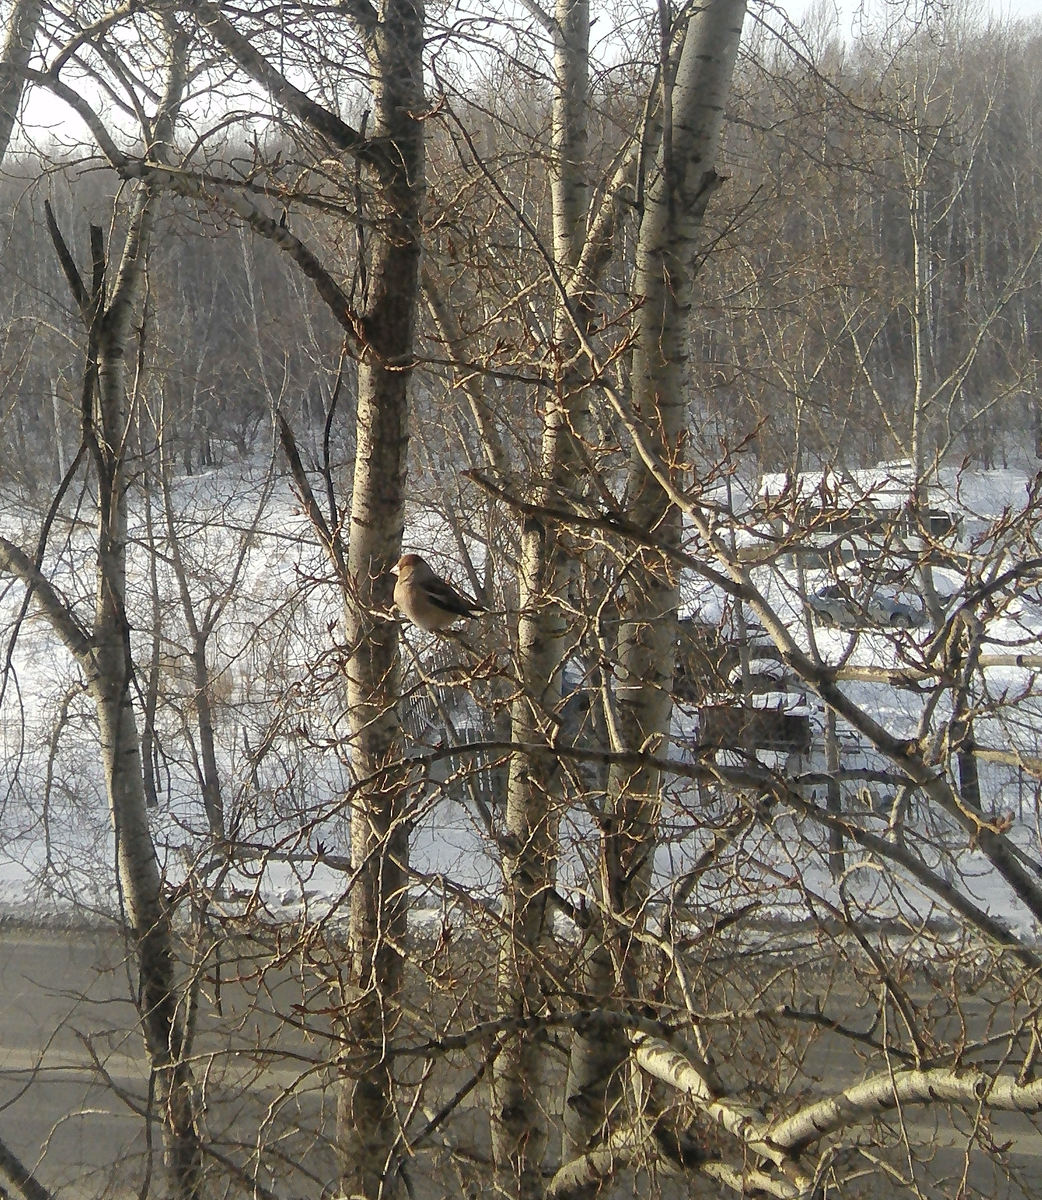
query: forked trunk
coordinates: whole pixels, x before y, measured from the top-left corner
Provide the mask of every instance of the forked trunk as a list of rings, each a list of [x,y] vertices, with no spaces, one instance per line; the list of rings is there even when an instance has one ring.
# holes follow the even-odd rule
[[[638,238],[634,294],[641,299],[631,377],[632,404],[646,441],[674,473],[682,462],[687,415],[684,367],[697,240],[707,203],[718,182],[714,169],[722,121],[745,13],[745,0],[711,0],[693,13],[675,41],[675,73],[664,72],[661,132],[653,171],[649,171]],[[603,838],[599,924],[587,946],[586,988],[595,1004],[640,1003],[642,981],[641,946],[635,937],[646,919],[661,802],[661,773],[650,768],[615,765],[609,775],[607,816]],[[615,697],[619,749],[666,755],[672,707],[678,590],[675,572],[660,558],[647,552],[640,568],[627,576],[618,638]],[[575,1037],[567,1085],[565,1159],[583,1154],[606,1136],[613,1107],[620,1101],[629,1048],[623,1038],[607,1036],[593,1040]],[[635,451],[627,481],[630,519],[659,538],[676,543],[681,535],[681,518]]]
[[[94,268],[92,295],[88,298],[66,251],[62,260],[87,322],[90,346],[86,370],[90,401],[84,413],[84,435],[96,471],[98,499],[97,584],[94,623],[89,647],[78,654],[98,716],[103,767],[115,841],[120,899],[137,954],[140,1017],[161,1116],[171,1193],[178,1200],[195,1200],[200,1191],[202,1166],[190,1071],[184,1059],[184,1030],[179,1012],[171,927],[163,896],[158,860],[148,821],[140,738],[132,703],[133,664],[126,604],[127,541],[127,490],[124,461],[133,415],[129,410],[125,374],[128,344],[140,294],[159,194],[147,185],[138,185],[131,202],[127,237],[107,305],[105,253],[100,229],[92,229]],[[161,161],[166,157],[184,85],[186,39],[171,21],[168,25],[167,81],[154,126],[151,153]],[[65,247],[55,226],[51,227],[60,251]]]

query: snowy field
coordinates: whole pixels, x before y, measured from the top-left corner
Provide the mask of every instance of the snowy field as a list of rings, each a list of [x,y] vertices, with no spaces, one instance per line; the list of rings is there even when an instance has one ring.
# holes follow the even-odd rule
[[[159,628],[155,770],[159,803],[152,815],[167,878],[175,883],[206,863],[207,830],[198,788],[187,599],[197,620],[218,613],[207,649],[217,704],[217,748],[229,832],[252,851],[239,868],[222,876],[219,904],[275,921],[345,916],[349,815],[342,797],[350,784],[345,705],[339,672],[340,596],[287,483],[222,471],[176,481],[168,526],[159,495],[133,501],[128,602],[138,669],[153,661],[155,628]],[[32,607],[19,624],[25,591],[7,580],[0,590],[0,626],[9,667],[0,708],[0,913],[37,919],[100,918],[115,911],[111,840],[91,709],[68,654]],[[886,874],[848,845],[845,875],[838,885],[830,875],[823,832],[790,812],[778,811],[769,826],[754,824],[733,841],[696,899],[708,914],[755,896],[761,922],[804,919],[816,896],[833,905],[851,897],[881,919],[901,913],[943,924],[951,918],[909,880]],[[437,921],[443,880],[491,901],[497,893],[497,865],[481,812],[463,794],[418,794],[411,848],[418,906]],[[754,568],[754,581],[803,647],[849,669],[916,670],[930,632],[827,629],[808,621],[794,567],[781,564]],[[984,669],[987,703],[976,728],[977,742],[1028,757],[1042,756],[1042,703],[1033,668],[1004,664]],[[655,876],[663,897],[703,850],[726,816],[727,801],[675,779],[668,790]],[[933,818],[919,851],[978,903],[1031,942],[1040,933],[978,851],[947,852],[955,829]],[[993,471],[944,476],[935,486],[962,519],[962,540],[972,542],[1028,502],[1029,477],[1021,471]],[[980,768],[984,808],[1009,816],[1015,844],[1039,858],[1037,790],[1030,774],[1009,763],[984,762]],[[43,566],[70,603],[88,620],[93,589],[88,531],[64,513],[55,524]],[[996,606],[988,624],[988,656],[1042,656],[1042,600],[1029,590]],[[930,694],[852,678],[843,685],[852,698],[897,737],[915,736]],[[569,812],[562,822],[561,886],[578,897],[596,848],[592,825],[582,813]],[[463,578],[451,531],[428,514],[408,526],[405,541],[459,580]],[[683,612],[705,622],[720,622],[729,601],[693,576],[683,581]],[[889,809],[885,788],[846,789],[844,804],[865,814],[865,825],[885,834]],[[823,770],[823,713],[813,697],[803,696],[814,734],[811,755],[788,765],[765,753],[764,764],[803,773]],[[839,733],[845,767],[881,768],[886,764],[841,722]],[[27,547],[36,545],[38,518],[15,516],[10,506],[0,517],[2,533]],[[697,714],[681,705],[674,714],[675,755],[698,737]],[[938,568],[935,576],[948,604],[958,599],[967,581],[957,570]],[[178,588],[171,547],[175,540],[188,582],[187,597]],[[147,546],[158,539],[162,551],[154,574]],[[415,653],[428,652],[421,634],[407,632]],[[1012,538],[994,567],[1003,570],[1014,551]],[[822,803],[824,785],[807,794]],[[147,680],[136,680],[141,705]]]

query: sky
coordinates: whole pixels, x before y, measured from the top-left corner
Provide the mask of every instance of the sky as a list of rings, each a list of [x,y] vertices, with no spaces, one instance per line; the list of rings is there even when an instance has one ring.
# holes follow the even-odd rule
[[[1027,19],[1042,16],[1042,0],[966,0],[962,0],[963,6],[971,9],[978,8],[997,17],[1007,17],[1015,19]],[[900,9],[906,7],[901,0],[865,0],[864,4],[857,0],[825,0],[835,5],[844,32],[848,33],[860,8],[866,7],[877,13],[884,5],[890,8]],[[793,19],[797,19],[820,0],[775,0],[779,8],[787,12]],[[938,0],[938,6],[952,6],[952,0]]]
[[[882,13],[898,14],[923,7],[924,3],[934,3],[938,9],[957,7],[999,18],[1042,20],[1042,0],[765,0],[797,23],[815,7],[824,5],[835,10],[842,37],[856,37],[863,29],[866,16],[874,25]],[[26,132],[31,142],[56,140],[67,145],[91,143],[91,139],[78,120],[65,105],[38,89],[32,89],[24,113],[28,128],[17,141],[22,143]]]

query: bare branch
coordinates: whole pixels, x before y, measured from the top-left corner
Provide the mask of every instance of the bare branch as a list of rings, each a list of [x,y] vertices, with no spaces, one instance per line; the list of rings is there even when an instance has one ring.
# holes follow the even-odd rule
[[[556,36],[559,32],[558,21],[535,0],[521,0],[522,7],[552,36]]]
[[[74,258],[57,223],[49,200],[45,200],[44,205],[46,223],[53,244],[70,289],[82,315],[87,319],[90,306],[90,299]]]
[[[869,1120],[900,1105],[915,1104],[948,1103],[1026,1113],[1042,1112],[1042,1079],[1022,1086],[1013,1076],[991,1075],[984,1071],[940,1068],[923,1071],[905,1070],[878,1075],[826,1099],[807,1106],[795,1115],[777,1122],[765,1132],[773,1146],[798,1153],[821,1138]]]
[[[48,622],[80,664],[87,665],[93,646],[91,638],[79,623],[68,604],[62,599],[53,585],[36,566],[32,559],[13,543],[0,536],[0,572],[6,572],[20,579],[31,591]]]
[[[639,1120],[613,1132],[603,1144],[561,1166],[553,1176],[547,1190],[549,1200],[568,1200],[572,1197],[587,1194],[590,1188],[611,1178],[641,1153],[654,1146],[651,1128],[647,1122]]]
[[[339,530],[331,530],[315,498],[298,452],[294,436],[284,414],[280,411],[277,416],[281,442],[289,464],[292,477],[309,519],[321,539],[332,562],[341,586],[346,586],[349,579],[347,564]]]
[[[339,149],[371,162],[379,158],[374,141],[364,138],[361,133],[330,111],[317,103],[293,84],[226,19],[217,7],[206,0],[189,0],[187,6],[199,23],[231,56],[250,77],[263,86],[277,103],[327,139]]]
[[[860,827],[854,821],[837,816],[803,799],[793,789],[787,792],[787,801],[805,815],[827,827],[838,829],[869,851],[900,866],[929,892],[935,895],[954,912],[958,913],[986,937],[1009,950],[1027,966],[1036,970],[1042,967],[1042,960],[1007,928],[961,893],[955,886],[933,871],[919,858],[900,843],[876,836]]]
[[[750,1150],[780,1167],[792,1168],[791,1156],[769,1137],[769,1124],[763,1114],[752,1107],[720,1097],[710,1083],[708,1069],[676,1049],[663,1039],[637,1032],[630,1035],[634,1057],[639,1066],[654,1077],[685,1093],[707,1115],[747,1146]],[[797,1172],[792,1179],[801,1187],[807,1187],[810,1181]]]

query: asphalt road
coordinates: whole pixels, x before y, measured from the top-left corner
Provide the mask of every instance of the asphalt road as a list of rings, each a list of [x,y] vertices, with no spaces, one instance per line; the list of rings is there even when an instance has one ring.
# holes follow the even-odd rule
[[[0,928],[0,1136],[47,1185],[68,1200],[139,1196],[149,1154],[142,1111],[147,1100],[148,1076],[139,1037],[135,1032],[131,985],[122,942],[107,932],[56,932]],[[334,1117],[328,1072],[315,1064],[325,1061],[325,1046],[282,1026],[271,1010],[293,1011],[293,995],[280,995],[277,977],[264,1012],[244,990],[238,1004],[234,985],[225,988],[223,1022],[212,1019],[199,1036],[195,1072],[206,1103],[207,1136],[215,1138],[237,1162],[247,1163],[258,1142],[277,1147],[285,1165],[277,1179],[262,1175],[260,1181],[285,1197],[319,1197],[322,1181],[334,1178],[329,1143]],[[947,1177],[941,1189],[924,1189],[922,1195],[948,1200],[957,1195],[1005,1200],[1042,1200],[1042,1137],[1024,1117],[1013,1113],[998,1119],[999,1140],[1010,1143],[1008,1177],[977,1156],[967,1169],[960,1143],[944,1115],[920,1108],[906,1113],[907,1157],[917,1161],[933,1155],[933,1173]],[[854,1062],[845,1055],[808,1064],[824,1081],[849,1082]],[[896,1184],[881,1192],[878,1174],[861,1191],[855,1183],[842,1197],[914,1195]],[[260,1051],[275,1033],[291,1058],[268,1058]],[[665,1183],[663,1195],[702,1194]],[[479,1088],[470,1101],[479,1106],[486,1102]],[[420,1196],[445,1194],[420,1186]],[[893,1169],[907,1174],[898,1154]]]
[[[59,932],[0,929],[0,1137],[45,1184],[70,1200],[105,1195],[138,1197],[146,1173],[149,1147],[143,1115],[148,1103],[148,1071],[135,1016],[131,978],[122,941],[110,932]],[[291,1159],[295,1153],[319,1177],[333,1178],[329,1148],[321,1146],[321,1131],[333,1129],[327,1070],[313,1068],[307,1059],[324,1054],[324,1048],[281,1028],[269,1009],[277,1001],[290,1009],[293,998],[271,997],[268,1013],[235,1001],[247,993],[233,984],[225,988],[226,1023],[205,1016],[196,1042],[195,1075],[206,1103],[207,1134],[240,1162],[246,1162],[259,1137],[280,1143]],[[281,1044],[296,1052],[288,1064],[267,1059],[262,1050],[277,1030]],[[321,1189],[304,1176],[291,1195],[317,1195]],[[284,1182],[292,1182],[293,1170],[285,1170]]]

